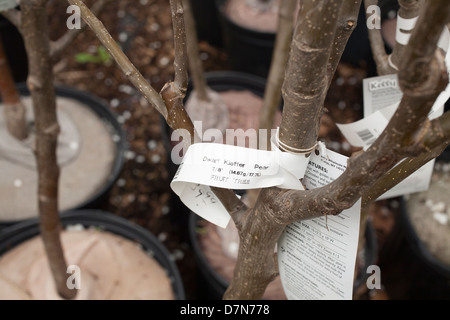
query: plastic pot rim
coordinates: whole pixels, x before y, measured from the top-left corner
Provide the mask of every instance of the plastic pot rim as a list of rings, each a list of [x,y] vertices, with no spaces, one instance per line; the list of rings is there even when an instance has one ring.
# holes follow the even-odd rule
[[[117,120],[115,115],[101,99],[90,93],[66,86],[54,85],[56,97],[63,97],[73,99],[78,101],[84,105],[98,116],[102,121],[106,121],[114,131],[114,134],[121,138],[114,142],[116,149],[113,166],[109,177],[98,191],[87,199],[74,207],[63,211],[70,211],[74,210],[87,209],[95,205],[96,202],[108,193],[114,183],[118,178],[121,172],[125,162],[124,156],[124,152],[127,148],[127,145],[125,133],[121,125]],[[21,96],[30,96],[30,93],[25,82],[16,84]],[[6,227],[23,221],[23,219],[19,219],[17,220],[5,220],[0,222],[0,228]]]
[[[177,266],[170,258],[170,254],[166,247],[151,233],[142,227],[131,222],[121,217],[115,215],[107,211],[95,209],[86,209],[82,210],[65,211],[59,214],[63,228],[70,225],[81,224],[85,227],[96,227],[104,231],[110,232],[140,244],[145,250],[153,253],[153,257],[163,268],[169,272],[169,277],[171,278],[173,291],[176,300],[185,300],[185,294],[183,282]],[[39,225],[39,218],[30,218],[0,230],[0,256],[9,250],[29,239],[40,234]]]

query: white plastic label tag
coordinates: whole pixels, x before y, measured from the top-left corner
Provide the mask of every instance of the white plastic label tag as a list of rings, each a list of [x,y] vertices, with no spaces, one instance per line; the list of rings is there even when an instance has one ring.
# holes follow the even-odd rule
[[[0,0],[0,11],[5,11],[16,7],[18,4],[16,0]]]
[[[281,152],[272,140],[272,151],[267,151],[214,143],[197,143],[189,147],[171,184],[173,190],[188,208],[205,219],[221,227],[225,228],[230,218],[226,210],[211,190],[209,186],[236,190],[262,188],[276,186],[291,189],[304,190],[303,186],[299,179],[303,177],[309,158],[302,154],[297,155]]]
[[[339,299],[352,299],[355,264],[358,244],[360,221],[360,211],[361,203],[359,200],[353,207],[335,216],[321,217],[294,223],[286,227],[278,243],[278,260],[280,276],[284,290],[288,299],[304,300],[315,299],[334,300]],[[303,180],[308,190],[323,186],[333,181],[345,171],[348,158],[327,149],[327,156],[312,154]]]

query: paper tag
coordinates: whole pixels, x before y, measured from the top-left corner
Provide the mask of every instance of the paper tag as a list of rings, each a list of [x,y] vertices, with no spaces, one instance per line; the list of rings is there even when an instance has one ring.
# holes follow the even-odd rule
[[[231,217],[211,190],[209,186],[236,190],[262,188],[276,186],[291,189],[304,190],[303,186],[299,179],[303,177],[309,158],[302,154],[298,155],[289,154],[280,151],[272,140],[272,151],[259,150],[222,144],[208,143],[198,143],[189,147],[171,184],[173,190],[188,208],[205,219],[221,227],[225,228]]]
[[[336,216],[321,217],[294,223],[286,227],[278,243],[278,262],[281,281],[285,292],[288,299],[325,299],[329,300],[344,299],[352,299],[354,274],[359,235],[361,202],[359,200],[353,207]],[[319,155],[312,155],[303,181],[308,189],[313,189],[327,184],[339,177],[345,170],[348,158],[327,149],[327,156]]]
[[[5,11],[16,7],[18,4],[16,0],[0,0],[0,11]]]

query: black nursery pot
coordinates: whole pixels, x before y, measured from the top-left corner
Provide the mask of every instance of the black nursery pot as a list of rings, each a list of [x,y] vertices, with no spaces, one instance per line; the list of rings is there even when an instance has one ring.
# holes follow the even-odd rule
[[[198,229],[198,223],[203,219],[191,211],[189,219],[189,233],[190,239],[198,266],[199,266],[199,288],[201,296],[205,299],[221,300],[229,284],[210,264],[199,245],[197,229]],[[375,231],[369,221],[366,225],[363,266],[358,271],[357,277],[354,283],[354,288],[355,290],[365,283],[368,277],[366,271],[368,266],[375,264],[377,256],[377,248]]]
[[[238,25],[228,18],[223,9],[226,0],[214,0],[218,9],[223,37],[224,45],[228,54],[228,60],[232,70],[254,74],[262,77],[267,78],[270,68],[275,42],[275,33],[255,31]]]
[[[17,83],[25,81],[27,77],[28,73],[28,61],[24,43],[23,39],[20,33],[16,27],[10,23],[7,19],[0,15],[0,32],[4,47],[12,73],[14,79]]]
[[[118,178],[122,170],[124,163],[124,153],[127,147],[125,134],[121,124],[117,121],[116,117],[104,102],[87,92],[77,90],[73,88],[61,86],[55,86],[55,92],[57,97],[63,97],[73,99],[85,105],[99,117],[106,125],[111,135],[117,137],[114,141],[116,152],[114,156],[114,162],[109,176],[101,188],[98,189],[96,193],[91,195],[88,199],[72,208],[67,209],[66,211],[85,209],[96,209],[101,207],[106,199],[113,185]],[[17,87],[21,96],[25,97],[31,95],[25,83],[19,83]],[[0,229],[11,225],[19,221],[4,221],[0,223]]]
[[[180,300],[185,300],[185,292],[181,276],[175,263],[170,259],[170,255],[168,251],[164,246],[153,234],[141,227],[125,219],[105,211],[97,210],[78,210],[65,212],[60,214],[62,226],[66,227],[70,225],[80,224],[86,227],[95,227],[101,230],[113,233],[140,244],[145,251],[151,252],[156,261],[166,270],[171,280],[175,299]],[[0,257],[7,251],[31,238],[40,234],[38,218],[32,218],[13,225],[0,231]]]
[[[220,25],[218,17],[218,11],[214,1],[210,0],[191,0],[191,7],[195,22],[198,39],[202,42],[202,40],[207,42],[211,45],[217,47],[221,47],[223,46],[221,25]]]

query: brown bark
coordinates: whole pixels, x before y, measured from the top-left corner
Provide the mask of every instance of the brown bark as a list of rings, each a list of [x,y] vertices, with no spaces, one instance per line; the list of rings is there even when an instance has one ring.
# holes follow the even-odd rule
[[[267,134],[266,141],[269,142],[271,135],[271,130],[273,126],[274,118],[282,100],[281,91],[284,78],[284,73],[289,54],[289,50],[293,32],[294,18],[296,15],[297,5],[297,1],[287,0],[282,0],[279,9],[279,21],[271,64],[267,80],[266,87],[264,94],[263,103],[259,119],[259,129],[265,129]],[[270,143],[267,143],[269,150],[270,148]]]
[[[362,0],[352,0],[348,1],[344,1],[340,10],[337,28],[329,59],[328,72],[329,85],[330,85],[339,63],[343,52],[350,36],[355,29],[357,25],[359,12],[361,5]]]
[[[397,42],[394,47],[390,56],[385,52],[384,41],[382,37],[381,30],[375,28],[368,30],[369,38],[373,55],[377,68],[378,76],[397,73],[398,69],[398,65],[403,56],[405,46]],[[403,18],[408,19],[414,18],[418,16],[423,5],[423,0],[399,0],[400,9],[399,10],[398,15]],[[378,0],[364,0],[366,9],[372,5],[378,5]],[[366,13],[368,19],[372,13]]]
[[[210,101],[207,92],[208,87],[203,73],[203,67],[202,62],[199,55],[199,49],[194,17],[190,3],[190,0],[183,0],[185,24],[187,40],[187,54],[189,61],[189,68],[192,79],[194,89],[197,93],[198,99],[204,101]]]
[[[368,33],[372,52],[377,68],[378,75],[385,75],[395,73],[395,69],[390,66],[388,61],[389,57],[385,50],[383,36],[382,38],[381,30],[376,28],[368,29]],[[372,12],[367,12],[368,8],[373,5],[378,5],[378,0],[364,0],[366,11],[366,18],[372,18]],[[381,18],[382,17],[378,16],[379,22],[381,25]]]
[[[410,19],[418,17],[424,1],[422,0],[399,0],[400,10],[399,8],[398,15],[405,19]],[[403,57],[405,48],[406,46],[396,42],[391,55],[391,59],[392,63],[397,69]]]
[[[285,79],[282,89],[284,101],[284,110],[279,133],[280,139],[284,144],[297,149],[308,149],[315,146],[320,126],[320,119],[323,113],[323,106],[329,81],[327,67],[335,35],[338,15],[337,15],[342,5],[342,1],[321,0],[314,2],[310,1],[302,3],[302,7],[295,30],[291,47],[290,56],[285,75]],[[316,22],[321,20],[320,24]]]
[[[27,84],[31,94],[35,118],[36,136],[35,151],[38,173],[38,202],[41,234],[49,263],[54,278],[57,291],[63,298],[70,299],[75,297],[77,291],[68,289],[67,284],[67,267],[60,239],[60,225],[58,205],[58,190],[59,168],[56,157],[57,140],[59,129],[56,113],[56,100],[53,82],[52,67],[49,54],[50,50],[48,33],[47,18],[45,7],[47,1],[43,0],[21,0],[22,23],[21,30],[29,60],[29,73]]]
[[[15,84],[4,48],[2,39],[0,34],[0,92],[4,107],[4,115],[6,122],[7,128],[10,134],[19,140],[25,140],[28,136],[28,130],[26,120],[26,111],[24,105],[21,103],[20,96]]]

